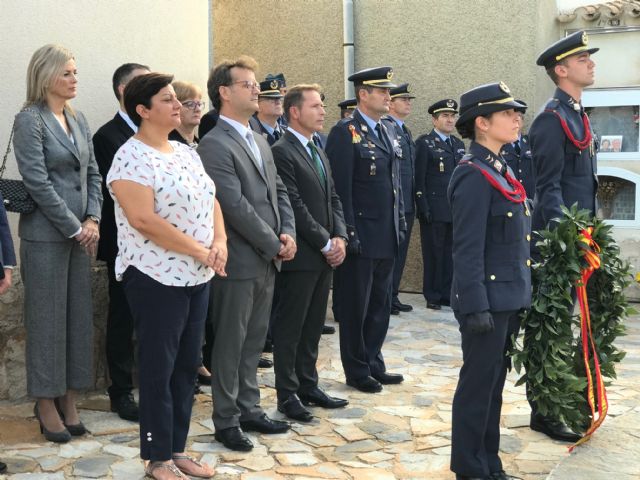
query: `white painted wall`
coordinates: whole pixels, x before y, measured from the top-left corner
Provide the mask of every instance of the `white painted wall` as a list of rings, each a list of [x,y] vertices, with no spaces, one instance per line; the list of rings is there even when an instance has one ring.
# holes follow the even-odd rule
[[[154,70],[174,74],[178,79],[196,82],[206,91],[210,53],[210,37],[209,30],[210,4],[208,0],[0,0],[0,151],[4,154],[13,118],[20,108],[25,98],[27,65],[33,52],[42,45],[49,43],[61,43],[75,54],[79,75],[79,94],[72,104],[86,115],[93,132],[114,115],[117,105],[111,86],[113,70],[123,63],[132,61],[149,65]],[[14,159],[10,156],[7,177],[15,177],[17,173]],[[17,215],[10,214],[12,226],[16,230]]]

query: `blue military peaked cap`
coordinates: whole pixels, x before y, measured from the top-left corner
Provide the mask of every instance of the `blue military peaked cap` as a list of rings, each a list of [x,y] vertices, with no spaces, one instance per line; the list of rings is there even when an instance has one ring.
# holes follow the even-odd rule
[[[405,98],[412,99],[417,98],[411,94],[408,83],[403,83],[396,87],[391,89],[390,92],[391,98]]]
[[[453,99],[445,99],[434,103],[428,109],[428,114],[434,115],[439,113],[446,112],[458,113],[458,103]]]
[[[282,88],[286,87],[286,81],[285,77],[283,73],[280,73],[276,74],[267,74],[266,79],[267,80],[277,80],[279,84],[279,87]]]
[[[600,48],[588,48],[588,36],[586,32],[582,31],[578,31],[559,40],[548,47],[540,54],[536,62],[537,65],[549,68],[554,66],[563,59],[573,55],[579,54],[583,52],[588,52],[592,54],[598,51]]]
[[[268,78],[260,83],[260,89],[259,98],[281,98],[284,96],[279,92],[280,84],[278,80],[274,78]]]
[[[460,99],[460,115],[456,123],[456,127],[462,125],[479,116],[484,116],[495,112],[512,109],[520,110],[527,106],[515,101],[507,85],[503,82],[482,85],[463,93]]]
[[[348,99],[344,100],[341,102],[339,102],[338,106],[342,109],[355,109],[357,105],[357,102],[355,98],[353,99]]]
[[[515,101],[523,106],[524,107],[519,108],[515,108],[516,111],[525,114],[528,107],[527,103],[522,100],[518,99],[519,100],[515,100]]]
[[[361,70],[349,76],[347,80],[354,82],[354,85],[364,85],[381,88],[395,88],[397,85],[391,82],[393,75],[393,71],[392,67],[386,66],[381,67],[377,67]]]

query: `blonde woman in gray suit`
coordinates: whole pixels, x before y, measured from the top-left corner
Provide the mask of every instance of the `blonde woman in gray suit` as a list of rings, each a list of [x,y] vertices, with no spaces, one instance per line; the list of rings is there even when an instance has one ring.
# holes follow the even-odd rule
[[[27,189],[38,206],[33,213],[21,214],[19,224],[21,273],[24,284],[24,316],[27,335],[26,358],[28,395],[37,399],[34,411],[46,440],[66,443],[72,436],[86,433],[75,406],[75,392],[92,386],[93,322],[91,296],[90,262],[97,245],[102,199],[99,170],[94,155],[90,132],[84,115],[72,109],[68,102],[76,96],[78,83],[75,59],[66,48],[56,45],[44,45],[33,54],[27,70],[27,97],[24,109],[15,117],[14,149],[19,169]]]

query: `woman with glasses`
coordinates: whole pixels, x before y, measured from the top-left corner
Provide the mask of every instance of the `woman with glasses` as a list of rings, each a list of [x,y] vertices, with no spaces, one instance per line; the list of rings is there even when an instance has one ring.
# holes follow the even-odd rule
[[[205,104],[202,100],[202,90],[196,85],[189,82],[175,81],[172,83],[177,99],[181,103],[180,116],[181,122],[179,126],[169,134],[169,140],[179,141],[196,149],[199,140],[196,134],[196,130],[200,123]]]

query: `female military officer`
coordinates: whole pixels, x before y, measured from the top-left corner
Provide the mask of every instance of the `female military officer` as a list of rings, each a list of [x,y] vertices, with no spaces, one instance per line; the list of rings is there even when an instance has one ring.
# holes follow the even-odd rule
[[[498,454],[500,433],[499,428],[502,393],[509,362],[506,352],[510,346],[512,334],[518,332],[520,311],[530,306],[531,294],[529,250],[530,217],[524,187],[518,182],[500,154],[502,145],[516,141],[518,133],[517,109],[524,106],[514,100],[505,83],[493,83],[477,87],[463,94],[460,103],[460,116],[455,125],[462,137],[471,139],[469,151],[454,172],[448,190],[453,222],[453,276],[451,302],[462,336],[463,364],[453,402],[452,419],[452,447],[451,468],[457,479],[482,479],[501,480],[517,478],[505,474]]]

